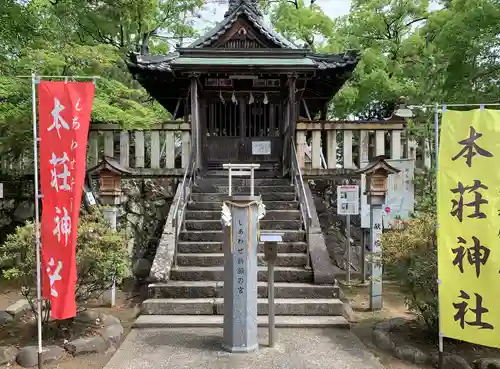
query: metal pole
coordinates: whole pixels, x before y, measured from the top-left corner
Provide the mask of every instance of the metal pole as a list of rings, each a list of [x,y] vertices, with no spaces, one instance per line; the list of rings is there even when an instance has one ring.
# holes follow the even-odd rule
[[[231,196],[232,196],[232,170],[231,166],[229,166],[228,171],[228,189],[228,195]]]
[[[269,347],[275,347],[275,311],[274,298],[275,300],[274,291],[274,261],[270,261],[272,262],[268,262],[268,299],[269,313],[268,317],[269,341]]]
[[[439,108],[436,103],[435,110],[434,119],[435,141],[435,156],[436,164],[435,162],[436,182],[436,187],[438,178],[439,149]],[[444,345],[442,332],[441,327],[441,317],[438,313],[439,326],[438,339],[438,369],[443,369],[444,359],[444,354],[443,356],[444,349]],[[436,281],[438,285],[438,311],[439,309],[439,287],[440,281],[439,279]],[[439,224],[436,224],[436,238],[438,232]],[[438,202],[437,197],[437,188],[436,191],[436,207]],[[446,109],[446,106],[443,105],[443,113]],[[438,273],[439,276],[439,270]]]
[[[40,234],[39,199],[42,197],[39,193],[38,157],[38,145],[39,139],[37,131],[37,119],[36,96],[36,90],[37,78],[34,72],[31,77],[32,79],[32,110],[33,132],[34,173],[35,208],[35,237],[36,259],[36,272],[37,294],[37,320],[38,342],[38,368],[43,369],[43,364],[42,355],[43,351],[42,340],[42,319],[41,272],[41,247]]]
[[[434,117],[434,122],[435,142],[435,159],[436,177],[437,175],[438,165],[439,153],[438,155],[439,141],[439,108],[437,104],[436,104],[435,108]]]
[[[347,258],[347,285],[350,286],[351,284],[351,257],[350,228],[350,215],[346,215],[346,238]]]

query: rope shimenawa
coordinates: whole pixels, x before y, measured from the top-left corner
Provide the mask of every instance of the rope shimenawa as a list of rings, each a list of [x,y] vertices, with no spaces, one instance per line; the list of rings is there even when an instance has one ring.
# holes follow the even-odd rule
[[[260,205],[261,201],[252,200],[250,202],[243,204],[236,203],[231,201],[224,201],[223,204],[228,204],[238,208],[248,208],[247,215],[248,219],[247,220],[247,244],[250,252],[252,243],[251,242],[251,225],[252,213],[251,206],[257,204],[255,205]],[[229,224],[230,236],[231,253],[234,253],[234,245],[233,240],[232,223],[230,226]],[[257,234],[258,238],[260,233],[259,228],[259,220],[257,220]]]

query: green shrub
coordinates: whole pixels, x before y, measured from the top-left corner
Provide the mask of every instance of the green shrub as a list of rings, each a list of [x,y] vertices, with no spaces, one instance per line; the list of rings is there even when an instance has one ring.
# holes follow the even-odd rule
[[[422,318],[431,330],[438,331],[438,308],[437,273],[437,264],[436,219],[434,213],[422,213],[408,221],[398,221],[398,225],[394,229],[383,234],[381,242],[383,251],[383,260],[386,272],[400,282],[408,308]]]
[[[84,212],[80,217],[78,228],[78,236],[76,254],[78,278],[75,291],[77,304],[80,308],[89,300],[97,298],[112,285],[114,276],[117,284],[121,283],[123,279],[129,275],[129,259],[125,235],[121,232],[113,232],[98,210],[94,209],[89,212]],[[4,278],[20,285],[23,294],[29,301],[33,310],[35,310],[36,292],[36,268],[34,226],[32,222],[17,228],[15,233],[8,235],[6,240],[0,247],[0,267],[3,271]]]

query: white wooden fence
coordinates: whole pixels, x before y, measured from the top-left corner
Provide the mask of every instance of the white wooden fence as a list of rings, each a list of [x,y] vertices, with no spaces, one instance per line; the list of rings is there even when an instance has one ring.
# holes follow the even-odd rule
[[[181,123],[170,122],[162,124],[155,125],[146,130],[124,131],[118,125],[108,124],[92,124],[89,134],[88,144],[87,167],[94,167],[104,155],[119,159],[121,165],[127,168],[138,169],[144,168],[149,169],[166,169],[185,168],[188,164],[191,147],[191,132],[189,123]],[[180,157],[180,164],[176,159]]]
[[[305,170],[337,169],[341,168],[350,169],[359,168],[360,162],[365,162],[374,157],[383,154],[392,159],[408,158],[417,160],[417,148],[420,144],[420,158],[417,162],[417,167],[430,167],[431,162],[428,145],[409,140],[406,136],[405,125],[401,122],[311,121],[300,121],[296,124],[296,146],[300,164]],[[96,165],[104,155],[116,158],[122,166],[136,170],[138,174],[154,173],[160,175],[179,174],[188,165],[191,149],[191,123],[167,122],[150,127],[146,130],[122,130],[118,124],[92,124],[89,133],[87,159],[87,169]],[[0,170],[7,172],[18,170],[27,174],[32,172],[32,153],[28,152],[20,159],[12,163],[0,157]],[[311,137],[308,143],[306,137]]]

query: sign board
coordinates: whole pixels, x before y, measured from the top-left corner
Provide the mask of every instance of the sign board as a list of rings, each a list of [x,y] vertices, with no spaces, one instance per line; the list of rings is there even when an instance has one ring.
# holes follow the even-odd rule
[[[271,141],[252,141],[252,155],[271,155]]]
[[[388,191],[385,203],[382,208],[383,227],[386,229],[391,228],[391,223],[396,219],[408,219],[410,215],[414,210],[414,175],[415,161],[412,159],[403,159],[393,160],[387,160],[388,164],[400,170],[399,174],[389,175],[388,182]],[[368,203],[367,196],[363,193],[366,191],[365,187],[366,177],[362,174],[361,183],[361,227],[366,229],[370,228],[370,207]],[[369,164],[365,162],[361,164],[362,168]]]
[[[0,183],[0,199],[3,199],[3,183]]]
[[[355,185],[342,185],[337,187],[337,215],[359,215],[359,186]]]

